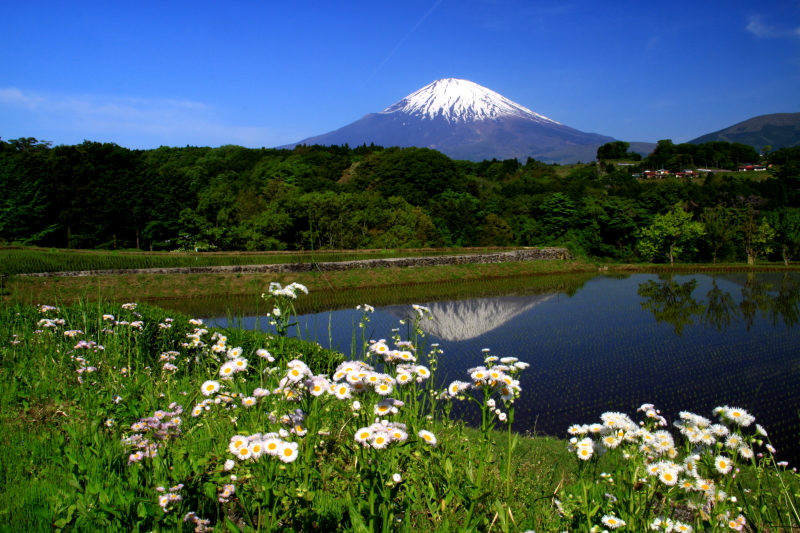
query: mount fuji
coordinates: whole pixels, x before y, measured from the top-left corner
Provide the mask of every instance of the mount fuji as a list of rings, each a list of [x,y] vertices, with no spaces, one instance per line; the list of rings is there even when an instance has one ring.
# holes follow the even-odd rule
[[[299,144],[341,145],[346,143],[351,146],[374,143],[382,146],[423,147],[435,149],[455,159],[473,160],[518,158],[523,161],[529,156],[545,162],[569,163],[594,160],[598,146],[616,139],[602,135],[582,132],[539,114],[489,89],[467,80],[449,78],[438,80],[409,95],[380,112],[367,114],[361,119],[334,131],[302,140],[279,148],[292,148]],[[632,150],[649,153],[655,145],[648,143],[633,143]]]

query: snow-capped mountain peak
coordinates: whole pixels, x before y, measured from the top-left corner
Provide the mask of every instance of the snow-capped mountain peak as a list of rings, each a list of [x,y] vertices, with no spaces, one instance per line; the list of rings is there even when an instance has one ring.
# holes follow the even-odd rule
[[[443,118],[449,123],[468,122],[492,120],[507,116],[519,117],[543,123],[561,124],[548,118],[538,114],[512,101],[493,91],[468,80],[448,78],[438,80],[404,98],[381,112],[381,114],[401,113],[432,120],[438,116]]]

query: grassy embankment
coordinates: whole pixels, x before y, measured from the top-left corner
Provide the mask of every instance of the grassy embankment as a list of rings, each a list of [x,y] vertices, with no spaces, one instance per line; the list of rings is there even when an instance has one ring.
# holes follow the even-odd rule
[[[0,294],[7,301],[16,300],[26,302],[74,301],[80,299],[122,301],[161,301],[183,299],[257,298],[271,282],[287,283],[298,282],[310,288],[313,294],[335,302],[334,306],[366,302],[377,303],[372,297],[382,288],[403,287],[402,293],[420,293],[419,302],[426,294],[428,299],[437,291],[449,294],[448,286],[479,281],[561,275],[572,273],[596,273],[600,270],[626,272],[679,272],[700,271],[715,272],[752,271],[753,267],[740,264],[681,264],[677,265],[627,264],[599,261],[586,258],[578,258],[571,260],[549,260],[492,264],[475,264],[412,268],[360,269],[347,271],[268,274],[151,274],[74,277],[20,277],[12,276],[5,278]],[[781,263],[759,263],[758,270],[796,270],[797,266],[784,267]]]
[[[355,270],[339,272],[317,272],[286,274],[145,274],[106,276],[40,278],[10,276],[4,279],[3,295],[7,300],[12,297],[24,301],[72,301],[80,298],[120,300],[150,300],[183,298],[258,295],[273,281],[283,283],[300,282],[317,292],[333,292],[363,288],[433,284],[451,281],[524,276],[532,274],[596,269],[592,264],[581,261],[536,261],[523,263],[445,266],[430,268]],[[430,250],[349,251],[320,254],[190,254],[108,253],[35,250],[0,249],[0,263],[6,274],[40,272],[181,266],[213,266],[268,263],[338,261],[373,258],[416,257],[459,254],[490,253],[515,249],[478,248],[459,250]]]
[[[357,260],[475,254],[514,250],[519,248],[467,248],[350,250],[255,252],[149,252],[137,250],[112,251],[102,250],[53,249],[30,247],[0,246],[0,275],[12,275],[28,273],[101,270],[193,267],[270,264],[335,262]]]

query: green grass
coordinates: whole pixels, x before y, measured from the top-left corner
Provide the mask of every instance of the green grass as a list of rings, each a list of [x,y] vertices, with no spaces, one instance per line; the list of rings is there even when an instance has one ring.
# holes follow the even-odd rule
[[[306,252],[281,252],[183,253],[161,252],[117,252],[90,250],[66,250],[8,247],[0,247],[0,275],[53,272],[100,270],[225,266],[265,264],[336,262],[358,260],[469,254],[513,250],[491,248],[394,250],[366,250]]]

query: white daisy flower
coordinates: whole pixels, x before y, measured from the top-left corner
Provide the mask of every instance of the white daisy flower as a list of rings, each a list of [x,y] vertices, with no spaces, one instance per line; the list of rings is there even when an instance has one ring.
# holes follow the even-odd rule
[[[672,532],[690,533],[694,532],[693,531],[693,527],[690,525],[679,521],[675,521],[673,525]]]
[[[754,455],[752,448],[743,445],[738,448],[737,451],[740,456],[745,459],[752,459]]]
[[[245,444],[245,445],[240,446],[233,452],[237,459],[242,460],[248,459],[252,457],[252,451],[249,445]]]
[[[231,438],[230,442],[229,447],[230,452],[235,454],[239,447],[246,445],[249,441],[248,437],[241,435],[236,435]]]
[[[724,416],[729,419],[733,422],[741,426],[746,427],[750,425],[756,418],[752,416],[743,409],[735,407],[730,407],[724,412]]]
[[[220,384],[216,381],[210,380],[203,383],[201,387],[201,391],[203,395],[208,396],[215,393],[220,390]]]
[[[725,456],[719,455],[714,459],[715,468],[718,472],[722,474],[726,474],[732,470],[733,464],[731,460]]]
[[[273,456],[277,456],[280,450],[283,441],[276,437],[272,437],[267,439],[263,442],[264,446],[264,451],[265,453]]]
[[[678,470],[671,468],[663,468],[659,475],[659,480],[663,483],[668,486],[675,486],[678,482]]]
[[[433,446],[437,445],[437,440],[434,434],[429,431],[425,430],[419,430],[418,436],[422,439],[427,443]]]
[[[283,442],[281,447],[278,453],[279,459],[285,463],[289,463],[295,461],[298,456],[298,444],[293,442]]]
[[[223,364],[220,368],[219,373],[221,377],[225,378],[229,378],[236,372],[236,368],[233,365],[231,361],[230,361]]]
[[[407,439],[408,435],[403,429],[397,428],[390,428],[389,433],[394,440],[399,442],[403,442]]]
[[[626,526],[626,522],[619,518],[615,516],[611,515],[604,515],[601,520],[604,525],[612,529],[615,529]]]
[[[263,442],[259,440],[254,440],[256,441],[251,441],[249,445],[251,450],[253,459],[257,459],[266,453],[265,447]]]
[[[374,390],[380,395],[385,396],[392,393],[393,389],[392,384],[388,382],[384,381],[377,385]]]
[[[363,443],[367,442],[372,436],[372,431],[369,427],[365,427],[356,431],[354,438],[356,442]]]
[[[386,448],[391,441],[391,438],[388,433],[380,431],[381,432],[375,432],[370,442],[371,446],[376,449],[381,449]]]

